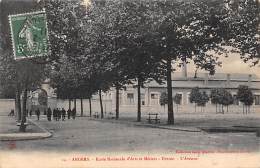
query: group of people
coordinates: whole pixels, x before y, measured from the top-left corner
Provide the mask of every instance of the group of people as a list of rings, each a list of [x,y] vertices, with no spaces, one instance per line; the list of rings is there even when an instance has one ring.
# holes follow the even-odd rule
[[[54,108],[53,111],[50,107],[46,110],[48,111],[44,110],[44,115],[48,115],[47,116],[48,121],[51,121],[52,119],[56,121],[62,120],[63,122],[66,118],[66,114],[68,119],[71,119],[69,118],[75,119],[76,115],[76,110],[74,107],[71,111],[70,107],[67,111],[63,108]],[[35,115],[37,116],[37,120],[40,120],[40,117],[41,113],[39,108],[38,107],[35,111]],[[33,112],[32,109],[30,111],[26,110],[26,115],[28,118],[28,114],[31,118]],[[14,116],[14,110],[12,109],[10,113],[9,112],[8,116]]]
[[[53,115],[53,120],[57,121],[61,120],[64,121],[66,117],[67,114],[67,118],[70,119],[72,117],[74,120],[76,116],[76,110],[74,107],[71,111],[70,107],[67,111],[63,108],[62,109],[58,108],[53,109],[53,112],[50,107],[47,110],[47,116],[48,122],[49,120],[50,122]]]

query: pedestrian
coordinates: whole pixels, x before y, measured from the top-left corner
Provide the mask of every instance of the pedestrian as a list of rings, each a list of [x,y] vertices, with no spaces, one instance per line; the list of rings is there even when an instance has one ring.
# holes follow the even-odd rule
[[[47,117],[48,121],[51,121],[52,112],[50,106],[47,110]]]
[[[53,120],[56,120],[56,109],[54,107],[53,112]]]
[[[61,118],[61,112],[60,108],[57,109],[58,117],[58,122]]]
[[[64,121],[65,120],[66,112],[64,108],[63,107],[61,111],[62,117],[62,121]]]
[[[14,116],[14,110],[12,108],[11,111],[8,115],[9,116]]]
[[[26,111],[26,117],[28,117],[29,112],[27,108]]]
[[[76,109],[74,108],[73,107],[72,114],[73,119],[75,119],[76,115]]]
[[[57,120],[58,122],[58,112],[56,107],[53,112],[53,114],[56,122]]]
[[[70,107],[67,111],[68,118],[69,120],[71,115],[71,111]]]
[[[39,108],[34,112],[36,112],[37,118],[38,121],[40,117],[40,112]]]
[[[30,109],[29,114],[31,118],[32,116],[32,109]]]

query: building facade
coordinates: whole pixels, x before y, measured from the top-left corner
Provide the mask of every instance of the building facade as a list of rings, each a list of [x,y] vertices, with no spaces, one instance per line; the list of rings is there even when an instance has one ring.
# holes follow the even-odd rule
[[[209,96],[212,89],[221,88],[226,88],[235,98],[236,96],[239,85],[247,85],[252,90],[254,97],[254,102],[251,108],[251,112],[256,113],[260,112],[260,78],[252,74],[231,74],[217,73],[213,76],[211,76],[206,73],[199,73],[195,79],[193,74],[181,73],[176,72],[172,74],[172,88],[173,96],[179,94],[181,98],[180,104],[174,104],[174,112],[178,114],[195,113],[194,103],[190,103],[189,99],[192,88],[197,87],[202,91],[205,91]],[[167,92],[167,87],[166,83],[160,85],[154,81],[150,82],[145,84],[145,87],[141,89],[141,106],[143,115],[151,112],[155,112],[167,116],[167,106],[160,106],[160,98],[162,93]],[[52,108],[62,108],[69,109],[69,101],[65,100],[57,99],[55,89],[51,88],[48,81],[45,81],[42,85],[40,89],[34,91],[29,94],[30,96],[27,103],[29,109],[40,106],[38,100],[40,92],[46,92],[47,98],[47,106]],[[133,85],[129,85],[124,89],[120,90],[119,99],[120,116],[136,116],[137,106],[137,88]],[[114,113],[116,106],[116,92],[113,87],[109,92],[103,93],[103,105],[105,114],[110,112]],[[229,106],[229,113],[243,113],[243,104],[235,99],[233,105]],[[92,112],[100,112],[100,104],[98,95],[93,95],[92,100]],[[216,113],[216,106],[209,101],[206,105],[204,113]],[[84,115],[89,115],[89,101],[84,98],[83,103]],[[2,99],[0,103],[5,105],[7,101],[14,109],[14,100],[7,100]],[[77,99],[77,104],[76,108],[79,114],[81,110],[81,101]],[[200,109],[196,109],[196,113],[200,113]],[[7,106],[4,111],[10,111]],[[71,107],[74,107],[74,103],[71,103]],[[1,105],[2,109],[3,105]]]
[[[236,99],[237,90],[239,85],[247,85],[252,90],[254,97],[254,102],[251,109],[251,112],[260,112],[260,79],[256,75],[248,74],[230,74],[218,73],[213,76],[208,75],[207,73],[203,73],[197,74],[197,77],[195,78],[190,74],[176,73],[172,73],[172,88],[173,96],[179,94],[181,98],[180,104],[178,105],[174,103],[175,112],[180,113],[191,113],[195,112],[193,103],[190,103],[189,99],[192,88],[197,87],[202,91],[205,91],[209,96],[212,89],[224,88],[230,92],[235,99],[234,103],[229,108],[229,112],[236,113],[241,113],[243,110],[243,104]],[[167,92],[167,88],[166,84],[160,85],[154,81],[146,84],[144,88],[142,88],[141,93],[141,97],[142,111],[145,113],[152,112],[156,112],[165,113],[164,107],[160,106],[160,97],[163,92]],[[136,112],[137,106],[137,89],[132,86],[128,86],[125,90],[121,90],[119,94],[120,110],[121,113],[129,113]],[[216,111],[215,105],[213,105],[210,100],[206,105],[205,112],[211,113],[215,113]],[[115,107],[115,90],[112,90],[111,93],[112,106]],[[113,108],[112,111],[116,110]]]

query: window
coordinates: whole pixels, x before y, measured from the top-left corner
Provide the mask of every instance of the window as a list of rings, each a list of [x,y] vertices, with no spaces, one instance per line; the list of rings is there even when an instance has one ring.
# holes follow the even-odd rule
[[[180,105],[182,104],[182,93],[176,93],[176,94],[173,99],[174,99],[174,103]]]
[[[260,95],[255,95],[254,97],[255,101],[254,99],[255,102],[255,105],[260,105]]]
[[[151,105],[158,105],[159,103],[159,94],[157,93],[151,93],[151,103],[150,101]]]
[[[143,93],[141,93],[141,104],[144,105],[145,105],[145,94]]]
[[[119,104],[122,104],[122,93],[119,93]]]
[[[151,99],[158,99],[158,94],[154,93],[151,94]]]
[[[188,91],[187,96],[187,104],[191,103],[190,102],[190,93]]]
[[[239,105],[239,100],[237,99],[237,95],[233,95],[233,104],[235,105]]]
[[[127,104],[129,105],[133,105],[134,103],[134,94],[132,93],[127,93]]]

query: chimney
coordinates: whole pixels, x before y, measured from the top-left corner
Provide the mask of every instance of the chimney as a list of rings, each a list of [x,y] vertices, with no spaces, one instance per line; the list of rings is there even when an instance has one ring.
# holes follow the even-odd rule
[[[230,84],[230,76],[232,75],[228,74],[227,73],[226,81],[226,85],[229,86]]]
[[[248,85],[250,88],[252,80],[252,75],[250,73],[248,76]]]
[[[185,60],[181,62],[183,63],[182,67],[182,77],[187,78],[187,64]]]
[[[204,85],[208,85],[209,76],[208,73],[205,73],[204,81]]]

